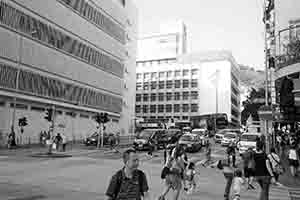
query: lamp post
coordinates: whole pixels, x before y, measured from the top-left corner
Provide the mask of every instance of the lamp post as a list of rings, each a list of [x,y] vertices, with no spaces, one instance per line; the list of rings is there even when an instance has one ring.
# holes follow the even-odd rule
[[[216,95],[215,109],[216,113],[215,114],[214,125],[215,123],[215,134],[217,131],[217,123],[218,107],[218,84],[219,74],[219,70],[217,69],[215,73],[216,74],[215,85],[215,97]]]

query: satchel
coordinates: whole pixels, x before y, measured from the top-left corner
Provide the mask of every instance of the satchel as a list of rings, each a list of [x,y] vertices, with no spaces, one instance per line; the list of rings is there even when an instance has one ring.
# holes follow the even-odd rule
[[[279,162],[274,158],[272,154],[270,154],[273,160],[277,163],[275,167],[274,165],[273,168],[274,172],[281,175],[282,174],[286,171],[285,170],[282,166],[280,162]]]

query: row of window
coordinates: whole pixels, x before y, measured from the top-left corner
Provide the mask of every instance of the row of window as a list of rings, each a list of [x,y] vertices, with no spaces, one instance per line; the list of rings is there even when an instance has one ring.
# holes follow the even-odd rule
[[[236,109],[232,108],[231,110],[231,114],[237,118],[239,117],[239,113]]]
[[[239,96],[239,92],[238,91],[233,84],[232,86],[231,84],[231,89],[233,93],[237,96]]]
[[[239,107],[238,102],[235,98],[231,96],[231,103],[237,107]]]
[[[140,61],[136,63],[137,67],[146,66],[158,65],[167,64],[172,64],[177,63],[176,59],[161,59],[159,60],[144,61]]]
[[[173,104],[168,104],[166,105],[146,105],[140,106],[142,105],[136,105],[135,112],[136,110],[136,113],[156,113],[156,112],[161,113],[167,112],[168,113],[173,112],[177,113],[178,112],[198,112],[198,104],[177,104],[171,105]]]
[[[176,119],[180,120],[180,119],[184,120],[188,120],[189,118],[189,116],[152,116],[148,117],[141,117],[145,119],[145,121],[148,119],[161,119],[158,121],[164,122],[168,122],[170,118],[171,119]]]
[[[236,77],[232,72],[231,75],[231,76],[236,85],[239,85],[238,79]]]
[[[52,46],[63,51],[72,55],[82,60],[103,70],[114,74],[120,77],[123,77],[123,72],[124,64],[108,55],[101,52],[94,48],[89,46],[62,32],[36,19],[22,12],[3,2],[0,2],[0,23],[23,33],[42,42]]]
[[[91,4],[84,0],[57,0],[69,6],[76,11],[83,17],[94,23],[114,38],[121,42],[123,44],[125,44],[125,33],[124,29],[107,17],[97,10],[96,11],[95,6],[91,5]]]
[[[109,111],[117,113],[120,113],[122,109],[122,98],[120,98],[110,95],[103,94],[94,90],[75,85],[58,80],[31,72],[30,71],[20,70],[18,78],[18,88],[21,92],[26,94],[49,98],[80,105],[89,106],[95,108]],[[11,89],[16,89],[16,85],[17,71],[14,67],[10,66],[0,63],[0,88]]]
[[[162,101],[167,100],[165,101],[180,100],[189,100],[190,97],[193,100],[197,100],[198,98],[198,91],[192,91],[190,92],[181,92],[183,93],[177,92],[172,93],[170,92],[164,93],[160,93],[142,94],[136,94],[136,102],[141,102],[142,100],[145,102],[150,100],[151,101]]]
[[[136,79],[139,80],[143,78],[146,79],[152,79],[163,78],[168,77],[166,78],[177,77],[182,77],[180,76],[186,77],[192,75],[192,76],[196,76],[198,73],[198,69],[193,69],[191,70],[185,69],[183,70],[168,71],[158,72],[148,72],[141,74],[143,73],[137,73],[136,75]]]
[[[147,90],[152,89],[150,90],[163,89],[182,88],[189,88],[189,87],[193,88],[197,88],[198,86],[198,80],[196,79],[189,80],[185,79],[183,80],[178,80],[172,81],[174,80],[162,81],[157,81],[159,82],[153,81],[149,82],[145,82],[144,81],[143,86],[141,82],[137,82],[136,85],[136,90],[138,91],[143,90]]]

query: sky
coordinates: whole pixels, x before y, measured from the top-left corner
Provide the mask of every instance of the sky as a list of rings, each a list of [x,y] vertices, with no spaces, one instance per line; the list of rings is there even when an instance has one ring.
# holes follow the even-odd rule
[[[181,20],[187,25],[187,38],[188,52],[198,52],[210,50],[228,50],[232,51],[234,57],[239,64],[247,65],[261,70],[264,68],[264,28],[262,20],[262,5],[263,0],[132,0],[138,9],[138,24],[139,38],[159,31],[160,24],[166,21]]]

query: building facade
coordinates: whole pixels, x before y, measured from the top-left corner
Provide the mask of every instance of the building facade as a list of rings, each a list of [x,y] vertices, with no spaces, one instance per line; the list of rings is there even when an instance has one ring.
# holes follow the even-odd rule
[[[240,113],[239,66],[229,52],[223,51],[217,51],[208,53],[192,54],[186,54],[173,58],[154,60],[138,61],[136,73],[136,116],[146,119],[157,119],[165,122],[170,119],[189,120],[193,117],[202,115],[220,113],[226,113],[230,123],[237,126],[240,124]]]
[[[0,129],[2,137],[9,132],[13,125],[19,143],[38,142],[40,131],[48,130],[49,124],[44,118],[46,108],[55,108],[55,127],[56,131],[62,131],[67,135],[69,139],[79,140],[96,131],[96,124],[92,117],[98,112],[107,112],[111,121],[108,125],[107,130],[119,130],[123,134],[128,134],[132,126],[132,118],[134,114],[134,98],[135,74],[136,40],[137,30],[137,11],[130,0],[122,1],[100,0],[57,0],[51,1],[29,0],[0,0],[0,7],[0,72]],[[24,133],[20,134],[18,126],[18,118],[26,117],[29,125],[24,128]],[[61,130],[57,127],[63,127]]]
[[[276,53],[275,78],[276,94],[276,101],[280,106],[281,113],[285,115],[280,117],[282,117],[283,121],[300,121],[300,16],[299,12],[300,6],[300,2],[296,0],[287,1],[279,0],[275,2],[275,11],[276,19],[275,17]],[[294,87],[288,87],[289,82]]]

